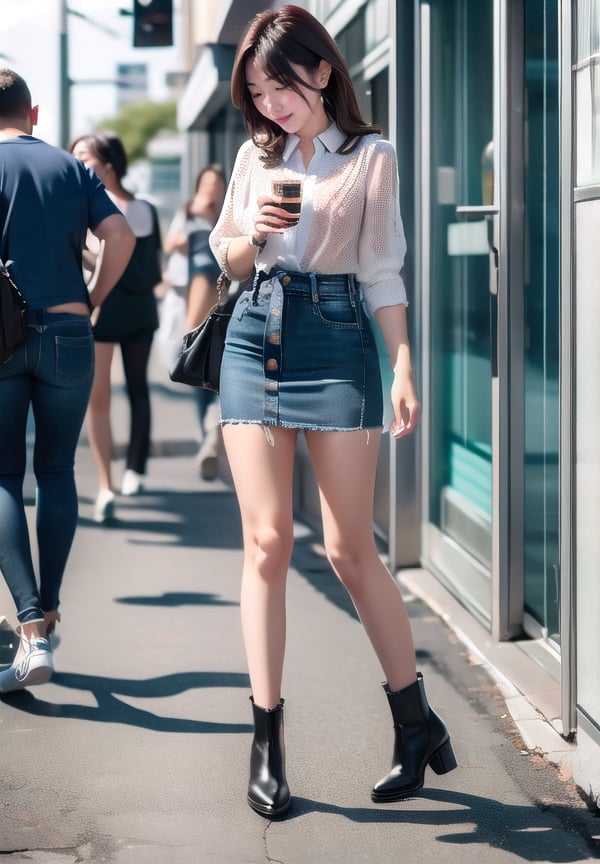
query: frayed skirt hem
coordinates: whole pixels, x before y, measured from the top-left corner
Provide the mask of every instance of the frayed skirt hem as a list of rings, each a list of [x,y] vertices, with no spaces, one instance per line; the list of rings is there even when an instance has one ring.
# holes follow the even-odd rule
[[[334,431],[343,432],[366,431],[381,429],[383,428],[383,423],[370,426],[337,427],[295,422],[279,422],[272,420],[252,420],[229,418],[221,418],[219,422],[221,426],[230,425],[252,425],[264,427],[268,426],[277,428],[294,429],[301,431]]]

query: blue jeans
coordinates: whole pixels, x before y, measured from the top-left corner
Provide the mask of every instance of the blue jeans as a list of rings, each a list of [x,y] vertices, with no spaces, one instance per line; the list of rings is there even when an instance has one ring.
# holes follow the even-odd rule
[[[194,388],[194,394],[200,431],[200,435],[202,440],[206,437],[207,431],[205,423],[208,407],[216,400],[217,396],[214,392],[198,387]]]
[[[57,610],[59,603],[59,592],[75,532],[78,515],[78,503],[74,472],[75,453],[88,402],[94,371],[94,346],[89,318],[79,315],[31,310],[27,341],[6,364],[0,364],[0,568],[14,601],[20,624],[43,618],[43,611]],[[36,479],[36,529],[39,560],[39,589],[36,581],[24,503],[23,490],[27,453],[27,420],[31,406],[35,425],[33,468]]]

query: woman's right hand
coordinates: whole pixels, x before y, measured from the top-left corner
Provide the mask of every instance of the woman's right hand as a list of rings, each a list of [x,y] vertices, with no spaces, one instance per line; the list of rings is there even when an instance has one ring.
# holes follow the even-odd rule
[[[267,235],[271,233],[282,233],[290,227],[289,221],[289,215],[286,210],[277,205],[283,200],[280,196],[258,196],[257,203],[259,208],[254,220],[254,236],[260,242],[266,239]]]
[[[226,255],[226,270],[232,278],[242,280],[246,279],[251,275],[258,250],[263,247],[271,234],[280,234],[291,226],[283,224],[283,217],[288,213],[277,205],[281,199],[276,196],[258,196],[257,201],[258,208],[254,216],[252,232],[248,235],[233,238],[228,243]]]

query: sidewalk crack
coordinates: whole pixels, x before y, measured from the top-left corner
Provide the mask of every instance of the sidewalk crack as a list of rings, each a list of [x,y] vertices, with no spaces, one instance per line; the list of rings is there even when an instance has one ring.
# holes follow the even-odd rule
[[[263,835],[263,841],[265,849],[265,860],[270,864],[284,864],[284,862],[279,859],[271,858],[269,853],[267,833],[269,829],[273,823],[269,821],[265,828]]]

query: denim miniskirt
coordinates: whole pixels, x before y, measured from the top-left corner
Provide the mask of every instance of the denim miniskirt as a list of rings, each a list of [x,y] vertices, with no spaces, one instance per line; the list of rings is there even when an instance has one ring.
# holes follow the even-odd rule
[[[257,273],[251,290],[242,292],[236,303],[228,329],[221,372],[220,391],[221,422],[259,424],[311,430],[358,430],[382,427],[383,410],[381,377],[376,343],[369,320],[362,307],[359,288],[352,275],[326,275],[273,269],[269,274]]]

